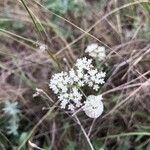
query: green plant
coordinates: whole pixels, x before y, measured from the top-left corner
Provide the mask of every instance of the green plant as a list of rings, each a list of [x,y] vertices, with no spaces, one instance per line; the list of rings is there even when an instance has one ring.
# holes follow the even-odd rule
[[[55,13],[62,14],[66,14],[68,10],[69,11],[70,11],[76,14],[79,14],[82,9],[84,5],[84,1],[82,0],[78,1],[80,0],[47,0],[45,1],[45,5],[48,9],[52,9]]]
[[[7,133],[10,134],[11,134],[15,136],[18,135],[18,129],[19,125],[20,117],[19,118],[20,111],[17,107],[18,103],[17,102],[13,102],[11,103],[10,101],[6,101],[5,103],[5,107],[3,109],[4,113],[6,116],[7,118],[8,116],[8,122],[7,120],[6,125]]]

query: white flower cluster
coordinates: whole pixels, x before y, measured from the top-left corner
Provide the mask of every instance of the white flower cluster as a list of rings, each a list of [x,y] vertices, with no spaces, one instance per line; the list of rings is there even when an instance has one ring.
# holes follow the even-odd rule
[[[102,113],[104,108],[103,103],[101,100],[102,100],[102,95],[94,96],[96,95],[90,95],[90,97],[89,95],[84,103],[83,110],[87,116],[91,118],[95,118],[99,117]]]
[[[99,61],[104,60],[106,56],[105,51],[105,47],[101,46],[97,45],[99,44],[94,43],[92,44],[91,44],[86,48],[85,52],[89,54],[89,56],[94,57],[92,58],[97,58]]]
[[[54,93],[58,95],[58,100],[59,98],[61,108],[65,109],[66,108],[67,108],[72,111],[73,111],[77,108],[81,107],[84,104],[81,102],[83,95],[82,87],[88,86],[89,87],[90,87],[96,91],[100,88],[100,84],[103,84],[106,73],[102,71],[98,71],[93,65],[92,63],[92,59],[87,59],[85,56],[84,58],[78,59],[77,60],[74,67],[67,73],[68,72],[64,72],[58,73],[53,75],[50,81],[50,87],[54,92]]]

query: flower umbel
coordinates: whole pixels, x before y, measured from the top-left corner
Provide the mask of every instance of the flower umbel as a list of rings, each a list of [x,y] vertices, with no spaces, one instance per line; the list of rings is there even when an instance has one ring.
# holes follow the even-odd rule
[[[106,56],[105,51],[105,47],[101,46],[97,45],[99,44],[94,43],[92,44],[91,44],[88,46],[87,47],[85,51],[85,52],[89,54],[89,56],[94,57],[92,58],[97,58],[99,61],[104,60]]]
[[[90,87],[91,88],[96,91],[100,88],[100,85],[104,83],[105,73],[106,72],[100,71],[99,71],[94,67],[92,63],[92,59],[88,59],[85,57],[83,58],[77,59],[76,64],[75,62],[74,68],[70,68],[72,69],[67,73],[68,72],[63,72],[55,74],[52,77],[49,85],[50,87],[58,97],[58,99],[60,102],[60,106],[62,109],[66,109],[67,108],[73,112],[75,109],[81,107],[83,104],[82,100],[83,96],[83,93],[82,88],[86,86]]]

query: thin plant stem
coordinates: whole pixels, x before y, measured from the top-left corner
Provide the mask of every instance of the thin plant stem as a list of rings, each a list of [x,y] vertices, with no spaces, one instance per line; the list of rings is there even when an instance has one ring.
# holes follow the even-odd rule
[[[88,137],[89,137],[92,131],[94,124],[96,120],[95,118],[92,122],[91,126],[88,133]]]
[[[75,116],[74,116],[77,122],[77,123],[80,127],[89,145],[91,149],[92,150],[94,150],[94,148],[87,134],[80,121],[77,116],[76,114]]]

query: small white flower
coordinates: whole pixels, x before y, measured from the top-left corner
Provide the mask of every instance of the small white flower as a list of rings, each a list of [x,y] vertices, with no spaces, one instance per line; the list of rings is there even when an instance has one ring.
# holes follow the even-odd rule
[[[72,78],[75,78],[76,76],[75,72],[72,68],[69,72],[69,76]]]
[[[93,86],[93,82],[91,81],[89,81],[88,84],[89,87],[92,87]]]
[[[98,76],[96,77],[100,78],[104,78],[106,76],[106,72],[102,72],[102,71],[96,75]]]
[[[87,47],[85,51],[85,52],[89,54],[89,56],[93,57],[94,58],[98,58],[99,61],[104,60],[106,56],[105,51],[105,47],[101,46],[98,46],[98,44],[94,43],[92,44],[91,44],[88,46]]]
[[[74,105],[73,104],[69,104],[68,106],[68,110],[74,111],[75,109]]]
[[[95,76],[95,74],[99,71],[96,69],[92,69],[94,70],[89,70],[88,73],[90,76]]]
[[[84,74],[84,77],[83,78],[85,83],[88,83],[89,79],[89,75],[88,74]]]
[[[60,106],[62,109],[65,109],[67,104],[68,104],[68,100],[67,99],[63,99],[63,101],[61,101]]]
[[[82,106],[82,102],[81,104],[80,99],[74,99],[74,102],[77,108],[81,106]]]
[[[102,96],[100,95],[96,96],[94,95],[90,95],[90,97],[89,95],[84,103],[83,110],[88,117],[93,118],[98,118],[102,113],[104,108],[103,103],[101,100],[102,100]]]
[[[94,51],[98,48],[98,44],[97,43],[93,43],[89,45],[88,45],[85,51],[86,53],[90,53]]]
[[[99,87],[98,85],[94,85],[93,88],[95,91],[98,91]]]
[[[84,77],[83,76],[83,71],[78,69],[77,72],[77,76],[80,78]]]
[[[79,88],[80,87],[83,87],[84,85],[84,81],[81,81],[81,79],[78,83]]]
[[[76,61],[75,68],[76,66],[79,71],[80,69],[80,72],[86,70],[90,70],[88,69],[93,68],[92,61],[92,59],[88,59],[85,57],[83,58],[77,59],[77,63]]]
[[[98,84],[104,84],[105,83],[104,79],[100,79],[96,80]]]

